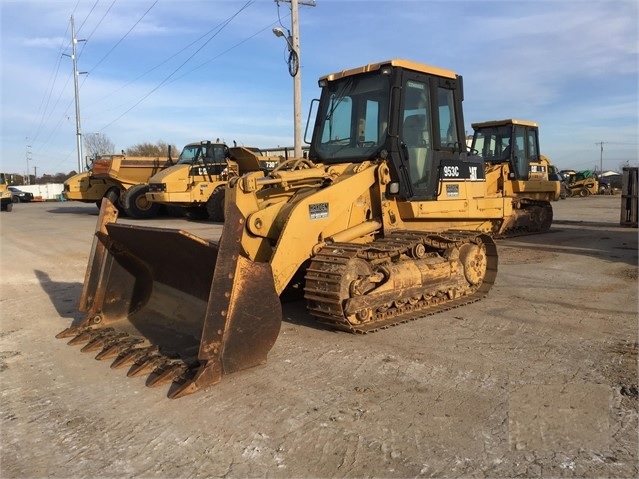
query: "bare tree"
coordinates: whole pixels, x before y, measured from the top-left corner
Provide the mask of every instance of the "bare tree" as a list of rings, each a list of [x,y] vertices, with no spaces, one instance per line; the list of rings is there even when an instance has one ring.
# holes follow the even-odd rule
[[[86,152],[87,156],[91,158],[101,154],[110,154],[114,153],[115,147],[114,143],[105,135],[101,133],[89,133],[84,136]]]
[[[154,144],[148,142],[137,144],[126,149],[126,154],[130,156],[143,156],[164,157],[168,157],[169,145],[171,150],[171,155],[174,159],[180,154],[175,145],[171,145],[161,140]]]

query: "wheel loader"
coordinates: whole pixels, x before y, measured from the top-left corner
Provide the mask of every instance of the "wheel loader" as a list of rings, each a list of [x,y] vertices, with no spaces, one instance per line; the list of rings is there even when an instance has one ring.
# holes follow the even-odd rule
[[[474,131],[471,150],[478,152],[485,162],[487,187],[487,194],[503,196],[511,201],[514,214],[501,225],[497,235],[508,236],[547,231],[551,226],[553,215],[551,202],[559,199],[561,185],[555,181],[549,181],[548,175],[552,165],[546,156],[540,154],[538,123],[526,120],[506,119],[471,124]]]
[[[85,317],[56,335],[97,354],[95,359],[110,359],[112,368],[128,368],[128,376],[145,375],[147,386],[169,384],[168,397],[178,398],[222,381],[222,376],[265,363],[279,333],[282,317],[281,298],[304,297],[309,313],[329,328],[364,334],[478,301],[487,295],[497,275],[497,252],[492,236],[517,213],[510,198],[494,193],[485,172],[492,166],[466,150],[464,127],[462,77],[448,70],[397,58],[320,77],[321,97],[311,105],[316,111],[308,158],[289,158],[270,171],[255,171],[231,178],[225,188],[225,221],[219,241],[213,242],[185,231],[117,223],[117,210],[107,201],[101,208],[79,306]]]
[[[219,222],[224,221],[224,204],[225,186],[229,178],[251,171],[268,171],[278,165],[283,158],[276,156],[263,156],[258,148],[236,146],[228,148],[224,143],[205,141],[187,144],[184,148],[175,165],[162,171],[150,178],[146,198],[151,203],[177,207],[183,210],[190,219],[208,219]]]

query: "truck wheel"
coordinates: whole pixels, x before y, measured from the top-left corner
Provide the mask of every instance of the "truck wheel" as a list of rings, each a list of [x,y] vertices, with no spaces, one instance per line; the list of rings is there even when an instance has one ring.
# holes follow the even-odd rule
[[[207,217],[207,212],[205,207],[190,207],[185,210],[185,215],[187,219],[192,220],[205,220]]]
[[[589,191],[587,189],[583,188],[579,190],[579,196],[581,197],[585,197],[589,196]]]
[[[117,208],[119,214],[125,214],[124,209],[120,201],[120,193],[119,188],[113,187],[105,193],[104,197],[110,200],[113,205]],[[101,199],[98,204],[98,208],[102,207],[101,206]]]
[[[160,206],[158,203],[154,203],[148,200],[145,195],[149,190],[149,186],[146,184],[138,184],[130,188],[124,193],[123,202],[125,212],[132,218],[141,219],[147,219],[157,216]]]
[[[216,222],[224,222],[224,206],[225,190],[225,186],[222,185],[215,188],[215,189],[208,200],[206,206],[207,212],[210,220]]]

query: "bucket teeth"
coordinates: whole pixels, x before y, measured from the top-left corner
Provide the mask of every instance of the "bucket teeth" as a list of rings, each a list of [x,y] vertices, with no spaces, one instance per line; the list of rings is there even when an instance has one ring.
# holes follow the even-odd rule
[[[82,348],[81,347],[81,352],[88,352],[100,350],[117,341],[121,338],[126,337],[128,333],[120,332],[115,332],[102,330],[104,331],[93,338]]]
[[[153,372],[157,368],[167,361],[167,358],[157,353],[151,353],[137,360],[127,373],[127,377],[136,377]]]
[[[67,338],[78,335],[85,328],[73,327],[69,327],[58,333],[55,337],[59,339]]]
[[[146,385],[150,387],[155,387],[172,382],[180,377],[188,370],[188,366],[181,362],[173,362],[167,366],[163,367],[158,371],[157,370],[147,381]]]
[[[144,340],[141,338],[128,336],[121,339],[115,340],[114,344],[110,343],[107,343],[102,351],[95,356],[95,359],[99,360],[103,360],[115,358],[119,355],[124,353],[125,351],[133,349],[134,346],[143,342]]]
[[[138,348],[131,348],[118,356],[115,361],[111,364],[111,368],[117,369],[125,366],[132,363],[149,354],[153,352],[157,352],[158,350],[157,346],[148,346],[150,347]]]
[[[112,328],[106,328],[97,330],[90,328],[84,329],[66,344],[74,345],[92,341],[92,340],[112,331]]]

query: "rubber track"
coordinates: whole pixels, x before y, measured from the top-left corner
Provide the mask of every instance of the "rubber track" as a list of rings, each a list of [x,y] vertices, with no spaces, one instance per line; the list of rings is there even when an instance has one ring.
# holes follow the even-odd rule
[[[368,244],[336,243],[325,247],[314,257],[306,273],[305,297],[309,302],[309,312],[321,322],[338,329],[354,333],[365,334],[472,303],[484,298],[493,285],[497,271],[497,253],[495,244],[490,237],[467,231],[449,231],[442,233],[431,233],[416,231],[400,231]],[[347,297],[340,297],[341,280],[346,272],[348,262],[352,259],[359,258],[374,263],[397,259],[403,254],[408,254],[419,243],[424,244],[428,250],[442,251],[451,247],[459,248],[463,243],[485,243],[488,262],[486,274],[482,283],[471,289],[469,293],[451,300],[445,295],[439,295],[428,300],[423,299],[415,304],[408,303],[400,307],[394,306],[382,311],[375,307],[375,316],[372,322],[356,325],[350,323],[345,317],[343,305]],[[435,294],[442,291],[423,291]]]

